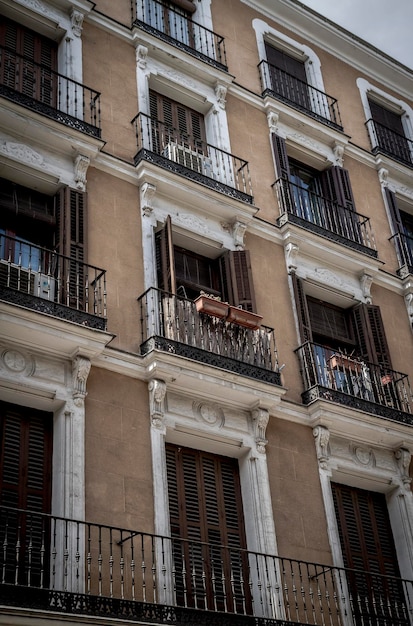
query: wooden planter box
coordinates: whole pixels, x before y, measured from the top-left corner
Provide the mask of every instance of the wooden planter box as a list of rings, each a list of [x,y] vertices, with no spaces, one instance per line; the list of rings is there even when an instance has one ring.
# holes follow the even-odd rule
[[[226,318],[228,311],[228,304],[215,299],[204,295],[200,295],[194,300],[196,307],[197,311],[201,313],[205,313],[212,316],[220,318]]]
[[[253,330],[257,329],[260,325],[263,318],[259,315],[233,306],[229,306],[227,321],[235,323],[239,325]]]
[[[362,368],[361,362],[353,358],[343,355],[333,354],[329,361],[331,369],[344,371],[345,370],[351,373],[357,374],[361,374]]]

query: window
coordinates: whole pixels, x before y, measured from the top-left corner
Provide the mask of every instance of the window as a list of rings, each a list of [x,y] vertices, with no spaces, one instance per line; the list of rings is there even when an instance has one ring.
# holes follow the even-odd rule
[[[57,69],[57,44],[27,28],[0,15],[0,45],[3,50],[3,58],[0,70],[0,83],[7,88],[17,91],[25,96],[56,108],[58,93],[57,77],[55,73]]]
[[[412,155],[412,150],[413,146],[409,146],[409,142],[406,137],[403,125],[401,112],[392,111],[373,100],[369,98],[368,100],[377,148],[392,157],[409,164],[413,164]]]
[[[274,47],[266,43],[265,47],[267,59],[269,66],[269,74],[271,82],[271,88],[279,97],[302,107],[306,110],[311,110],[307,79],[304,61],[293,57],[282,50]]]
[[[304,221],[299,223],[305,226],[305,222],[315,224],[329,232],[340,235],[344,240],[348,240],[358,244],[367,245],[363,231],[357,214],[348,171],[338,166],[333,166],[326,170],[320,171],[314,169],[289,157],[285,140],[276,133],[272,133],[273,151],[277,175],[276,188],[279,200],[281,213],[286,213]]]
[[[158,288],[168,292],[190,298],[194,298],[204,291],[220,297],[225,301],[249,311],[255,311],[256,309],[249,254],[247,250],[237,251],[230,251],[216,259],[211,259],[177,246],[173,244],[172,223],[170,216],[168,216],[165,226],[155,234],[156,250],[156,257]]]
[[[386,187],[385,192],[394,234],[392,238],[395,245],[399,264],[399,268],[406,268],[409,273],[413,273],[413,216],[408,205],[406,205],[406,210],[401,210],[405,205],[397,197],[393,191]]]
[[[47,561],[49,556],[47,546],[49,529],[48,523],[35,513],[51,513],[51,474],[52,452],[52,434],[53,414],[0,402],[0,502],[2,506],[31,511],[33,515],[2,510],[0,521],[1,545],[5,546],[6,532],[10,551],[19,545],[19,554],[9,554],[7,558],[6,582],[15,583],[16,577],[23,585],[29,579],[32,586],[39,586],[42,576],[43,586],[47,578]],[[41,562],[43,553],[45,561]]]
[[[408,626],[409,621],[402,585],[395,579],[400,577],[395,548],[385,495],[339,484],[331,483],[343,559],[345,567],[355,571],[349,572],[347,577],[352,607],[356,625],[371,623],[372,617],[377,624],[392,624],[392,626]]]
[[[145,21],[157,30],[170,36],[171,38],[187,45],[191,45],[193,39],[190,19],[196,8],[194,4],[189,0],[162,1],[156,0],[145,0]]]
[[[237,460],[200,451],[166,444],[166,457],[171,532],[175,573],[176,597],[179,605],[229,612],[251,613],[251,601],[248,584],[249,575],[246,554],[246,543],[238,464]]]

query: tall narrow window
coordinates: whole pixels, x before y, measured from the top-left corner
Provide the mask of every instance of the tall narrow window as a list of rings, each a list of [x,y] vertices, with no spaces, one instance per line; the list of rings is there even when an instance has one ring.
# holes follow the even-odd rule
[[[49,551],[47,546],[49,541],[49,527],[47,519],[35,514],[50,513],[51,509],[52,418],[52,414],[0,402],[0,505],[10,508],[1,509],[0,540],[2,546],[7,545],[3,566],[6,572],[6,580],[13,583],[17,580],[23,584],[29,581],[32,586],[47,585]],[[12,509],[21,509],[28,512],[18,512]]]
[[[301,107],[307,111],[311,110],[307,79],[305,65],[303,61],[289,55],[285,52],[266,43],[265,46],[267,59],[269,67],[269,73],[271,81],[271,88],[278,97]]]
[[[0,16],[0,46],[3,50],[3,58],[0,70],[0,81],[5,87],[19,92],[28,97],[54,107],[57,105],[57,77],[55,73],[57,69],[57,44],[43,36],[7,18]]]
[[[247,560],[245,552],[246,546],[238,465],[236,460],[190,449],[167,444],[166,450],[170,519],[176,582],[176,600],[179,605],[229,612],[251,612],[251,602],[249,593]]]
[[[413,157],[411,150],[413,147],[409,149],[409,142],[405,134],[401,114],[384,107],[373,100],[369,99],[369,105],[374,127],[374,135],[378,148],[388,155],[407,163],[413,163]]]
[[[406,626],[410,624],[402,586],[399,580],[400,576],[393,537],[389,519],[385,496],[382,494],[333,483],[332,490],[342,552],[345,567],[350,568],[347,578],[355,622],[359,626],[369,623],[397,626]]]

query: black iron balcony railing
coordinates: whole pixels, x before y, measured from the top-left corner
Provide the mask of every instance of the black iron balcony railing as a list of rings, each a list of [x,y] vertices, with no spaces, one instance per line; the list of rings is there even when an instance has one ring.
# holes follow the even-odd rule
[[[413,274],[413,237],[403,233],[398,232],[389,239],[393,242],[395,247],[399,265],[399,274],[402,275]]]
[[[305,404],[321,398],[336,402],[406,424],[413,425],[413,398],[411,386],[407,375],[377,364],[369,363],[356,356],[350,356],[321,345],[311,342],[307,342],[296,350],[300,363],[301,372],[305,391],[302,396]]]
[[[105,271],[72,258],[61,255],[51,250],[35,246],[24,240],[10,237],[0,233],[0,299],[87,326],[104,330],[106,326],[106,275]]]
[[[258,66],[260,74],[262,92],[262,96],[270,95],[288,104],[321,122],[338,130],[342,131],[343,129],[337,100],[331,96],[323,92],[304,81],[275,66],[270,64],[266,61],[261,61]]]
[[[141,351],[144,355],[152,350],[157,349],[176,354],[263,381],[281,385],[281,379],[278,367],[276,348],[273,329],[262,325],[254,330],[212,315],[198,312],[195,303],[191,300],[174,295],[151,287],[139,298],[141,322]]]
[[[227,71],[227,65],[224,38],[194,21],[165,2],[154,0],[137,0],[133,5],[133,24],[163,40],[220,69]]]
[[[369,119],[366,123],[373,153],[375,154],[379,153],[384,154],[408,166],[413,167],[413,141],[404,136],[372,119]]]
[[[100,94],[88,87],[66,77],[40,64],[5,47],[0,46],[0,95],[8,99],[79,131],[95,137],[100,137]]]
[[[194,180],[218,191],[249,203],[253,202],[248,162],[185,133],[140,112],[132,121],[135,129],[138,151],[134,159],[136,166],[143,159],[150,161],[190,179]]]
[[[375,257],[377,257],[377,253],[374,236],[369,218],[362,215],[329,199],[297,185],[284,178],[280,178],[274,183],[281,215],[277,222],[281,225],[288,221],[299,225],[340,243]]]
[[[2,605],[109,618],[131,619],[135,622],[218,624],[240,626],[264,626],[269,623],[280,626],[305,624],[331,626],[383,626],[409,626],[412,611],[413,581],[361,570],[347,569],[243,550],[239,548],[149,534],[138,531],[1,507],[0,512],[0,601]]]

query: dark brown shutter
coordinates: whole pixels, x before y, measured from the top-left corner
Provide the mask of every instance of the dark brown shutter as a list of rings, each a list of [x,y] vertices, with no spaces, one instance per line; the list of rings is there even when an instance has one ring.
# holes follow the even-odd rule
[[[349,174],[347,170],[338,166],[334,166],[321,172],[320,173],[319,177],[325,197],[341,206],[342,206],[352,211],[356,211]]]
[[[297,314],[300,337],[302,342],[311,341],[313,340],[312,335],[311,325],[307,299],[304,290],[302,280],[297,276],[295,272],[291,272],[291,277]]]
[[[376,122],[382,125],[398,134],[403,136],[405,134],[402,122],[401,115],[382,106],[372,100],[369,100],[369,105],[372,119]]]
[[[229,251],[225,256],[221,257],[221,269],[224,297],[229,303],[235,306],[240,306],[244,309],[252,312],[256,312],[256,306],[251,267],[249,250],[241,250],[239,251]]]
[[[275,163],[276,164],[277,176],[279,178],[284,178],[288,180],[290,179],[290,172],[289,161],[287,152],[285,139],[275,133],[271,133],[271,138]]]
[[[185,145],[197,151],[201,151],[206,139],[205,127],[203,115],[196,111],[158,93],[150,91],[150,115],[153,120],[157,120],[161,123],[159,131],[160,135],[164,137],[162,144],[164,145],[171,141],[175,141],[179,144]]]
[[[225,609],[236,612],[242,605],[243,600],[250,607],[246,568],[241,551],[246,549],[242,502],[237,459],[222,457],[199,451],[167,444],[166,453],[171,534],[174,539],[177,598],[179,604],[187,603],[191,606],[220,610]],[[204,583],[206,592],[206,604],[204,597]],[[222,546],[233,548],[232,552]],[[182,560],[186,563],[184,571]],[[181,541],[187,539],[190,543]]]
[[[55,196],[56,218],[57,223],[56,244],[59,253],[85,263],[87,262],[87,245],[86,227],[87,223],[86,202],[86,195],[70,188],[66,186]]]
[[[284,71],[298,79],[306,83],[307,81],[305,66],[304,62],[287,54],[283,51],[272,46],[265,42],[266,55],[268,63]]]
[[[348,573],[349,590],[351,594],[353,610],[358,619],[357,624],[371,623],[404,626],[409,624],[402,587],[397,580],[400,576],[396,553],[385,496],[379,493],[371,492],[339,484],[332,483],[332,491],[344,563],[345,567],[358,571]]]
[[[158,288],[169,293],[176,293],[176,279],[174,255],[172,236],[172,223],[171,218],[168,214],[164,227],[159,231],[155,235],[156,261],[157,276]]]
[[[385,187],[385,194],[391,217],[394,233],[403,233],[404,229],[400,211],[398,205],[396,196],[394,192],[387,187]]]
[[[380,310],[378,306],[361,303],[352,309],[354,330],[361,356],[367,361],[392,369],[391,359]]]

